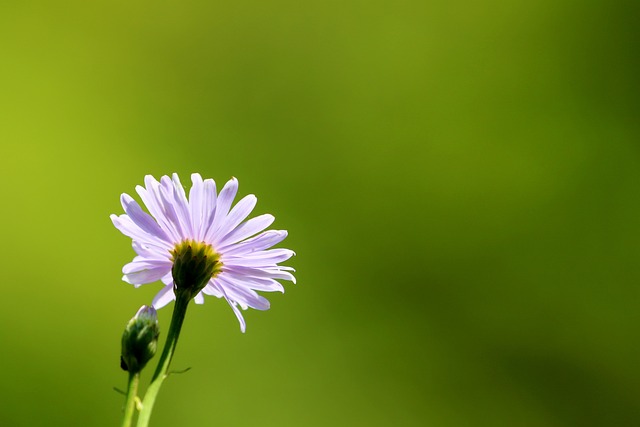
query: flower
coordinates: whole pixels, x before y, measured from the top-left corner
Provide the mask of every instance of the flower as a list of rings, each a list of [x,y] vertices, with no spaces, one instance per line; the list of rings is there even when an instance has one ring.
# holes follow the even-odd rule
[[[122,233],[131,238],[136,257],[123,267],[123,280],[137,287],[160,280],[165,284],[152,301],[154,308],[161,308],[176,298],[175,291],[190,292],[197,304],[204,303],[204,295],[212,295],[227,301],[239,320],[242,332],[247,328],[239,307],[245,310],[249,307],[260,310],[269,310],[269,301],[255,291],[285,291],[277,278],[294,282],[293,268],[277,265],[294,255],[293,251],[281,248],[269,249],[286,238],[287,232],[283,230],[265,230],[275,220],[272,215],[264,214],[245,221],[257,203],[255,195],[248,195],[231,208],[238,189],[238,181],[234,178],[228,181],[218,194],[213,179],[203,180],[198,173],[191,174],[192,184],[188,198],[176,173],[171,177],[163,176],[158,183],[150,174],[145,177],[145,187],[137,186],[136,190],[149,212],[145,212],[135,200],[127,194],[122,194],[121,201],[125,215],[111,215],[112,222]]]

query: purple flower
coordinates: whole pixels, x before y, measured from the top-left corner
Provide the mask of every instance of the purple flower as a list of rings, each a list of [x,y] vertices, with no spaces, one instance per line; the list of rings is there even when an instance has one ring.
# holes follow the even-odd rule
[[[188,198],[176,173],[171,177],[163,176],[158,183],[150,174],[145,177],[145,187],[137,186],[136,190],[149,212],[145,212],[133,198],[122,193],[121,200],[125,215],[110,215],[114,225],[124,234],[133,239],[132,245],[137,257],[123,267],[123,280],[137,287],[160,280],[165,284],[153,300],[153,307],[160,308],[175,299],[174,286],[181,286],[181,277],[196,277],[199,282],[193,292],[196,304],[204,303],[204,294],[226,299],[236,315],[244,333],[246,325],[239,308],[269,309],[269,301],[255,291],[285,291],[277,280],[282,279],[294,282],[293,268],[277,265],[295,254],[289,249],[269,249],[286,238],[287,232],[283,230],[264,230],[272,224],[274,216],[266,214],[246,220],[258,201],[254,195],[245,196],[232,209],[232,204],[238,190],[238,181],[233,177],[217,194],[215,182],[211,179],[202,180],[200,174],[192,174],[192,185]],[[177,263],[193,253],[203,257],[187,262]]]

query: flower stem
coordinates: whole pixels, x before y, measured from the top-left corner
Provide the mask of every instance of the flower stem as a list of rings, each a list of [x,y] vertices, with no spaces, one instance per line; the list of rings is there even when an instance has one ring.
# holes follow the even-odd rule
[[[142,407],[138,419],[137,427],[147,427],[149,423],[150,418],[157,395],[164,380],[168,375],[169,368],[177,343],[188,305],[191,299],[191,295],[187,292],[181,292],[177,291],[171,322],[164,348],[156,369],[142,403]]]
[[[129,372],[129,378],[128,382],[126,398],[125,403],[125,409],[122,423],[122,427],[129,427],[132,425],[133,417],[135,410],[135,400],[136,400],[139,381],[139,373],[135,373]]]

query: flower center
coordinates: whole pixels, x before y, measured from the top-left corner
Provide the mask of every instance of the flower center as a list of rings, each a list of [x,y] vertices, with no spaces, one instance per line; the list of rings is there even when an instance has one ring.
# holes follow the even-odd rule
[[[193,297],[204,288],[210,279],[220,273],[223,264],[220,261],[220,255],[213,250],[212,246],[206,243],[192,240],[185,240],[176,245],[171,252],[173,264],[172,269],[172,274],[176,291],[187,291]]]

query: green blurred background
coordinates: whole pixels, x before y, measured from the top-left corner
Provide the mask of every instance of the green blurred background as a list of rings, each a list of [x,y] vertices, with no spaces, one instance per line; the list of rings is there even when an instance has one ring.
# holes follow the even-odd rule
[[[137,290],[121,281],[121,266],[133,257],[130,242],[111,225],[109,214],[122,212],[118,196],[142,183],[144,175],[182,174],[184,184],[194,170],[221,183],[238,176],[241,195],[255,193],[260,199],[255,213],[274,213],[277,227],[290,230],[285,246],[295,250],[298,285],[286,285],[287,293],[270,295],[270,312],[247,311],[248,333],[242,334],[228,305],[212,297],[189,312],[173,367],[193,369],[164,383],[152,421],[153,426],[640,426],[639,307],[640,259],[640,3],[636,1],[323,1],[10,2],[0,4],[0,132],[2,267],[0,426],[119,426],[123,398],[112,387],[125,388],[126,375],[119,368],[119,338],[128,319],[160,289],[152,284]],[[159,321],[166,332],[171,309],[163,309]]]

